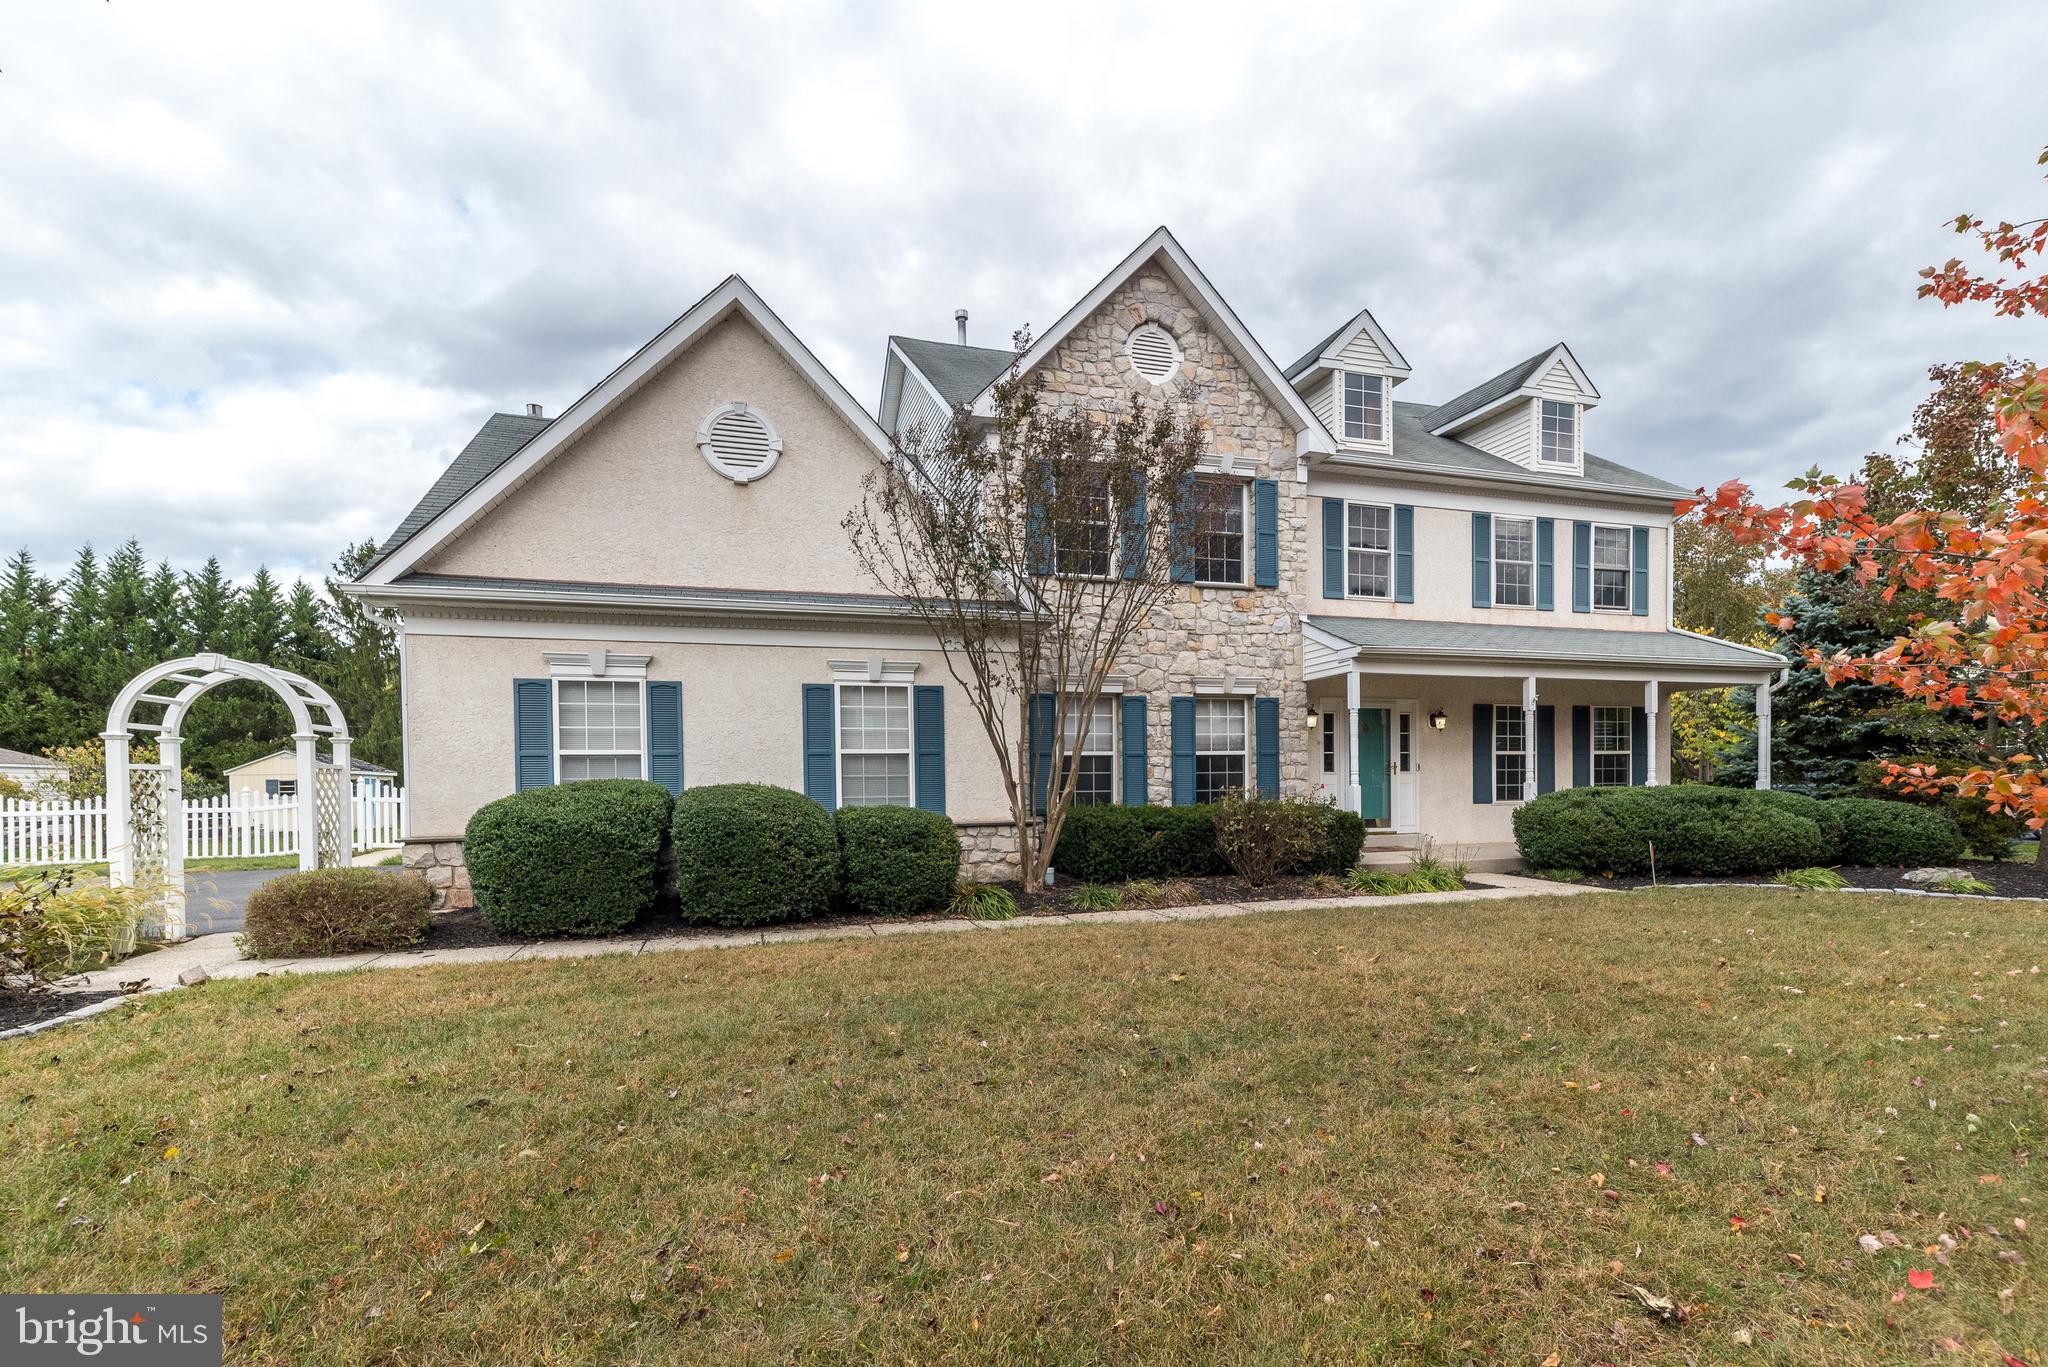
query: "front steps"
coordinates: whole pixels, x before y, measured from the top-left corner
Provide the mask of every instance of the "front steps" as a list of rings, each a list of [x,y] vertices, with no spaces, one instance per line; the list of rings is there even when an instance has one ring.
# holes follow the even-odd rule
[[[1406,871],[1425,848],[1444,862],[1463,862],[1474,872],[1513,873],[1523,868],[1523,862],[1513,842],[1481,842],[1462,844],[1431,840],[1428,836],[1368,831],[1360,861],[1362,867]]]

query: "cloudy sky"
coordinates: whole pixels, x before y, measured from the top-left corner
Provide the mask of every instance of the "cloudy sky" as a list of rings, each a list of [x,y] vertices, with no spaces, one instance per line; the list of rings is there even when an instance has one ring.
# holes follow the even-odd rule
[[[1902,430],[1931,362],[2047,348],[2041,327],[1915,301],[1915,270],[1962,249],[1942,221],[1963,208],[2020,218],[2048,207],[2034,157],[2048,137],[2041,93],[2003,75],[1997,38],[1920,4],[1286,6],[1282,23],[1247,5],[1147,7],[1080,25],[990,18],[983,6],[419,3],[203,4],[174,0],[40,0],[10,8],[0,57],[0,546],[25,545],[47,563],[135,535],[154,557],[314,574],[348,542],[386,533],[487,414],[535,400],[554,413],[728,272],[740,271],[872,409],[887,332],[945,338],[962,304],[985,345],[1053,319],[1152,228],[1166,222],[1281,363],[1368,304],[1416,368],[1399,397],[1436,402],[1558,339],[1568,340],[1606,397],[1587,427],[1589,449],[1688,484],[1738,475],[1775,483],[1812,464],[1843,470]]]

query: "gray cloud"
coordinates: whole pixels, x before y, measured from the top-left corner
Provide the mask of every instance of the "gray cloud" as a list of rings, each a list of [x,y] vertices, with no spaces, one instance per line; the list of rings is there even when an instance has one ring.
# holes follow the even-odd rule
[[[648,3],[571,11],[475,1],[438,6],[38,6],[0,38],[0,281],[0,538],[51,561],[134,534],[154,556],[314,573],[347,541],[385,533],[486,414],[532,400],[557,410],[731,270],[744,273],[863,401],[874,403],[885,333],[949,336],[954,306],[971,308],[977,342],[1048,323],[1158,222],[1167,222],[1281,361],[1368,303],[1416,367],[1401,396],[1440,400],[1559,338],[1570,342],[1606,396],[1587,428],[1593,450],[1688,483],[1738,475],[1774,484],[1812,463],[1841,470],[1900,431],[1935,361],[2042,349],[2043,329],[1917,302],[1914,271],[1960,249],[1942,221],[1960,209],[2038,213],[2036,97],[1981,66],[1982,35],[1914,5],[1438,7],[1426,15],[1339,7],[1256,21],[1239,5],[1091,16],[1087,27],[1005,22],[966,6],[713,9]]]

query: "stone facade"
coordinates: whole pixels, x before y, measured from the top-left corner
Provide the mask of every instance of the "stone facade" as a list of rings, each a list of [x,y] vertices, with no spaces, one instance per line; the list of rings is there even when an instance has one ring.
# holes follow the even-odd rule
[[[1280,581],[1275,588],[1196,586],[1176,591],[1157,605],[1132,654],[1117,667],[1148,700],[1149,801],[1171,804],[1171,723],[1166,698],[1196,693],[1196,680],[1256,680],[1258,694],[1280,699],[1280,781],[1283,794],[1308,795],[1311,778],[1299,620],[1293,605],[1310,602],[1310,508],[1293,429],[1197,309],[1155,265],[1137,271],[1086,320],[1076,326],[1036,371],[1051,402],[1095,408],[1129,403],[1136,396],[1171,404],[1198,403],[1197,416],[1207,424],[1210,453],[1230,459],[1236,472],[1277,482]],[[1125,348],[1132,330],[1149,321],[1173,335],[1183,357],[1179,375],[1156,387],[1138,373]],[[1247,578],[1252,568],[1252,525],[1247,505],[1245,548]]]
[[[458,910],[475,906],[461,839],[407,839],[403,851],[403,864],[406,869],[423,875],[433,890],[433,907],[438,910]]]
[[[961,876],[974,881],[987,882],[1014,880],[1019,876],[1018,851],[1014,825],[1008,822],[956,822],[962,845]]]

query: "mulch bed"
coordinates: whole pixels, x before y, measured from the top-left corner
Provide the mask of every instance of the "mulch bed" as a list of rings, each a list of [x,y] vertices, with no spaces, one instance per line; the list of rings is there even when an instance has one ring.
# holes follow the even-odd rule
[[[2048,868],[2038,863],[1990,862],[1968,861],[1955,865],[1967,875],[1991,885],[1998,896],[2048,899]],[[1900,879],[1909,867],[1835,866],[1833,870],[1853,887],[1878,890],[1913,889]],[[1664,885],[1751,884],[1770,882],[1770,874],[1745,874],[1720,877],[1683,876],[1659,879]],[[1585,885],[1621,889],[1645,888],[1653,885],[1647,875],[1609,878],[1594,877],[1581,880]]]
[[[125,995],[117,990],[60,993],[46,992],[31,993],[12,990],[0,991],[0,1031],[27,1025],[76,1010],[93,1003]]]

